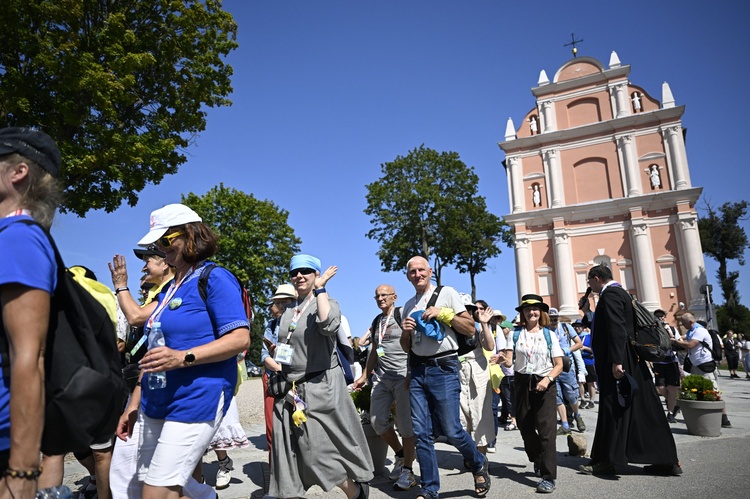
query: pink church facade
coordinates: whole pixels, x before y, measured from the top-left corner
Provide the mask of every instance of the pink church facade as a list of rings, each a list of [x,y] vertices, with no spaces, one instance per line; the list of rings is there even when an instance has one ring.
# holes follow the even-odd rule
[[[661,102],[629,82],[630,67],[621,63],[614,51],[607,68],[591,57],[572,58],[559,69],[551,82],[543,70],[533,93],[537,104],[524,116],[518,129],[509,118],[504,141],[498,144],[506,156],[505,161],[511,212],[503,218],[514,228],[518,294],[537,293],[566,316],[578,317],[577,302],[586,290],[586,274],[593,265],[605,262],[613,271],[614,278],[651,309],[664,308],[670,317],[680,309],[680,304],[703,317],[706,297],[699,292],[706,280],[705,267],[698,230],[695,206],[702,189],[691,184],[681,118],[686,107],[676,105],[669,86],[663,83]]]

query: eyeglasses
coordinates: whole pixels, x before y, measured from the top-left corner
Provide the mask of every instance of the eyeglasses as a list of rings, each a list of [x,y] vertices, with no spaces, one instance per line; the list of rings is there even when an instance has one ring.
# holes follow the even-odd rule
[[[387,298],[388,296],[392,296],[396,294],[394,293],[387,293],[383,294],[376,294],[374,297],[376,300],[383,299]]]
[[[157,240],[157,244],[163,248],[167,248],[171,246],[172,240],[184,234],[181,232],[174,232],[176,233],[169,234],[162,237]]]
[[[308,275],[316,272],[315,269],[309,268],[300,268],[289,271],[289,276],[292,278],[296,277],[300,274],[304,275]]]

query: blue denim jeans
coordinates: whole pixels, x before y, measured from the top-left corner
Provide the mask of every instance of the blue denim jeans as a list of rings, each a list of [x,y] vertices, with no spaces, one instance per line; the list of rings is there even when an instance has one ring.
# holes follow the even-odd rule
[[[410,388],[412,424],[416,440],[416,456],[420,466],[422,494],[430,498],[437,498],[440,486],[439,472],[434,446],[433,420],[440,425],[440,431],[471,465],[472,472],[476,474],[481,471],[485,458],[478,450],[470,435],[462,428],[460,421],[460,398],[459,363],[458,358],[447,360],[441,358],[440,365],[424,365],[412,368]]]

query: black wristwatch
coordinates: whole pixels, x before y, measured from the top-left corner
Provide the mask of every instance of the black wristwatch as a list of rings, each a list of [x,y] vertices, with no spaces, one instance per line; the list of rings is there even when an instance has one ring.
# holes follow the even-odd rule
[[[187,366],[191,366],[195,363],[196,359],[195,355],[193,354],[191,350],[190,350],[188,351],[187,351],[184,357],[184,360]]]

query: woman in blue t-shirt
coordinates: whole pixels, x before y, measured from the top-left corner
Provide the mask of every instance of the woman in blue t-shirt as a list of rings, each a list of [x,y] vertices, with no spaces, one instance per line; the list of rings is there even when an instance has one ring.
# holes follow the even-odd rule
[[[39,459],[41,438],[44,421],[44,351],[50,316],[51,296],[57,284],[57,268],[55,254],[48,237],[42,228],[49,229],[62,191],[55,178],[59,172],[61,156],[53,140],[43,132],[26,128],[5,128],[0,131],[0,262],[0,358],[2,362],[2,379],[0,383],[0,480],[0,497],[33,498],[41,471]]]
[[[138,457],[138,480],[144,482],[142,498],[165,497],[171,491],[182,491],[216,431],[232,399],[237,377],[236,355],[249,347],[249,326],[243,305],[239,283],[229,271],[217,266],[209,275],[204,301],[198,290],[199,277],[206,267],[206,262],[218,249],[216,236],[194,211],[182,204],[172,204],[151,213],[151,231],[137,243],[143,247],[156,243],[165,254],[165,261],[175,269],[175,277],[171,285],[159,295],[159,303],[145,325],[148,332],[155,322],[160,322],[167,346],[153,348],[143,357],[141,378],[120,421],[118,436],[123,439],[129,436],[136,413],[140,426]],[[149,388],[148,375],[166,371],[166,388]]]

